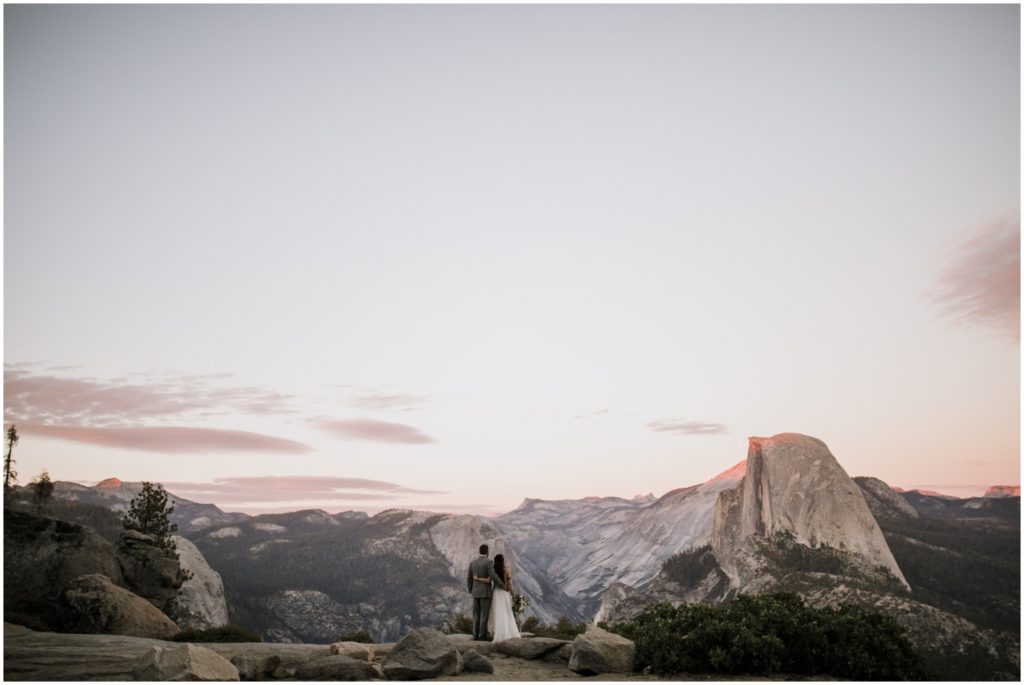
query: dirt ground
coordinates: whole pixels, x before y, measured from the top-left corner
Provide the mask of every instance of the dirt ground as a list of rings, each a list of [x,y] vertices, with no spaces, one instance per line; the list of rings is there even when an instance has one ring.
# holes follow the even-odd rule
[[[689,681],[712,682],[725,680],[732,681],[759,681],[780,680],[784,678],[747,677],[743,678],[736,677],[728,678],[684,674],[664,677],[636,674],[604,674],[596,676],[582,676],[568,669],[564,663],[545,662],[541,660],[526,660],[506,657],[498,654],[489,656],[495,668],[494,674],[468,673],[438,678],[435,680],[454,681],[559,681],[570,680],[609,681]]]

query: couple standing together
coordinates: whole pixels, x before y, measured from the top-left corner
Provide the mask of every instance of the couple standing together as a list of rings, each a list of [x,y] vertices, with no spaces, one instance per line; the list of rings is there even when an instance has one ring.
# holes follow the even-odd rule
[[[479,547],[480,555],[470,563],[467,576],[468,588],[473,598],[473,640],[486,640],[488,631],[492,633],[494,642],[520,637],[512,606],[512,596],[511,573],[502,554],[497,554],[493,562],[488,558],[489,550],[488,545],[484,544]]]

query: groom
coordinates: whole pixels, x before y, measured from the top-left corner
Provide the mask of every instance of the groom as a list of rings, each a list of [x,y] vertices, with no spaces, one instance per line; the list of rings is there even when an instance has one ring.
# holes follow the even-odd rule
[[[493,562],[488,558],[489,546],[483,543],[479,548],[480,555],[470,563],[467,576],[468,590],[472,593],[473,601],[473,639],[482,641],[487,639],[488,618],[490,610],[492,591],[495,586],[501,589],[505,589],[505,585],[495,572]],[[489,582],[478,579],[488,579]]]

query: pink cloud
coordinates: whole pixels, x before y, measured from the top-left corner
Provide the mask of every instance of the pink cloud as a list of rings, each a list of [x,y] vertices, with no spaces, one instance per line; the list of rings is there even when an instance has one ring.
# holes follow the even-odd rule
[[[411,444],[423,444],[436,442],[433,438],[425,434],[415,427],[399,423],[385,422],[362,418],[347,420],[321,419],[314,421],[314,425],[336,437],[351,440],[361,440],[381,442]]]
[[[667,432],[680,434],[697,435],[726,434],[728,430],[726,425],[719,423],[710,423],[693,421],[665,420],[651,421],[647,424],[650,429],[657,432]]]
[[[231,477],[219,478],[207,483],[191,482],[164,482],[165,487],[176,495],[199,501],[232,502],[281,502],[341,500],[388,500],[407,495],[424,495],[445,494],[439,491],[419,490],[384,481],[354,478],[323,476],[266,476],[262,477]]]
[[[22,422],[17,424],[20,432],[30,435],[36,435],[98,446],[168,453],[215,452],[233,451],[303,453],[311,451],[311,447],[303,443],[282,438],[244,431],[220,429],[164,426],[124,427],[95,427],[60,425],[50,425]]]
[[[931,301],[938,306],[949,319],[961,325],[986,328],[1020,342],[1020,218],[998,220],[976,228],[948,251],[947,261],[929,295]]]
[[[78,424],[94,426],[111,426],[148,420],[235,413],[266,415],[291,412],[288,406],[290,396],[257,387],[228,387],[213,385],[211,381],[225,378],[223,374],[192,376],[177,374],[149,377],[145,381],[132,383],[125,380],[103,381],[88,377],[70,377],[35,373],[18,364],[4,364],[5,421],[57,424]]]

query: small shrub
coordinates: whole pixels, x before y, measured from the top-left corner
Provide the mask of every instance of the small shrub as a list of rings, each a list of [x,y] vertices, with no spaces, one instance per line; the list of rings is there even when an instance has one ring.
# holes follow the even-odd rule
[[[187,629],[170,639],[177,642],[201,642],[224,643],[253,642],[261,642],[261,638],[250,630],[234,625],[226,625],[210,629],[203,630]]]
[[[336,640],[336,642],[353,642],[369,644],[375,643],[375,641],[366,630],[361,629],[357,631],[343,635]]]
[[[540,623],[536,617],[530,617],[525,620],[522,626],[521,630],[525,632],[530,632],[537,636],[555,638],[565,640],[573,640],[576,636],[586,631],[586,623],[573,624],[568,618],[563,616],[559,618],[558,622],[553,626]]]
[[[460,613],[455,615],[454,619],[447,623],[445,632],[449,634],[473,634],[473,622],[472,618],[464,614]]]

